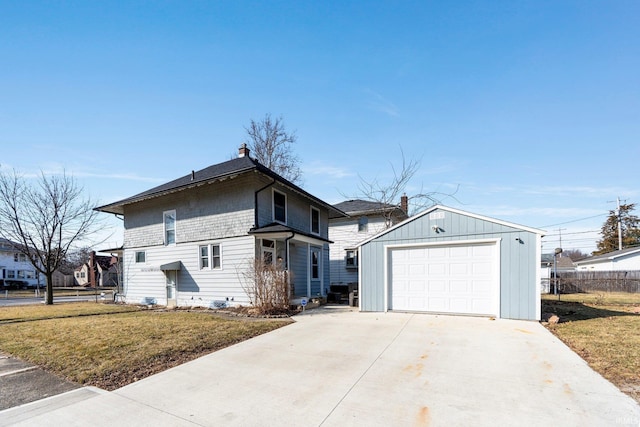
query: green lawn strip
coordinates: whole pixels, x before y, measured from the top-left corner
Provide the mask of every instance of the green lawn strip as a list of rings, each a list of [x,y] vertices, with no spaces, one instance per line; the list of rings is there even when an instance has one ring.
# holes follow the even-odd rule
[[[71,317],[102,314],[121,313],[141,310],[140,306],[119,304],[109,304],[90,302],[83,302],[79,303],[67,303],[48,305],[35,305],[4,307],[0,308],[0,324],[26,321],[41,320],[55,318]]]
[[[64,318],[0,325],[0,349],[81,384],[98,386],[109,391],[219,349],[286,325],[291,321],[253,321],[224,319],[207,313],[142,311],[104,316]]]
[[[633,313],[631,308],[634,304],[616,305],[605,305],[583,304],[575,302],[559,302],[543,301],[543,307],[549,312],[553,312],[559,315],[561,323],[547,326],[551,331],[585,360],[591,367],[632,397],[640,402],[640,315]]]

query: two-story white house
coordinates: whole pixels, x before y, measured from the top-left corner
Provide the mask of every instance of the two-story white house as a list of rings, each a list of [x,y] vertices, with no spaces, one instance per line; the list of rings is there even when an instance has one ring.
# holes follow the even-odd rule
[[[8,240],[0,238],[0,279],[2,279],[2,284],[4,288],[32,288],[44,286],[39,280],[40,276],[28,259],[25,254],[21,253],[17,248],[19,245]]]
[[[154,303],[165,305],[217,307],[223,305],[250,305],[242,273],[252,266],[255,259],[283,266],[288,272],[292,297],[311,297],[326,294],[329,284],[329,249],[328,222],[330,216],[345,216],[342,212],[290,182],[250,157],[248,148],[243,143],[237,158],[205,168],[126,199],[96,208],[100,211],[124,216],[123,273],[123,292],[128,303]]]
[[[329,219],[329,238],[332,242],[330,249],[331,280],[332,284],[353,285],[358,282],[358,273],[357,244],[402,221],[407,218],[408,201],[407,196],[402,196],[400,205],[382,204],[378,202],[357,199],[345,201],[334,205],[336,209],[347,214],[348,216],[336,216]]]

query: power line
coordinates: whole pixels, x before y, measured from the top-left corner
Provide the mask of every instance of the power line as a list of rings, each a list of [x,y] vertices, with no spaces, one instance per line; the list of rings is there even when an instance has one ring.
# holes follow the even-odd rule
[[[537,227],[542,229],[566,224],[573,223],[586,220],[595,218],[603,216],[608,216],[608,214],[599,214],[593,216],[574,220],[555,224],[548,225]]]

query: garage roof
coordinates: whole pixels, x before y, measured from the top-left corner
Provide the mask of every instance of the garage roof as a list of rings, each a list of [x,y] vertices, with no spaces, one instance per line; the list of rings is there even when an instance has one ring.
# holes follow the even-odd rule
[[[437,210],[441,210],[463,215],[482,220],[522,230],[543,236],[546,234],[546,231],[538,229],[504,221],[497,219],[484,216],[441,205],[434,205],[426,210],[407,219],[359,243],[356,247],[360,247],[369,242],[396,229],[401,227],[410,222],[418,219]]]

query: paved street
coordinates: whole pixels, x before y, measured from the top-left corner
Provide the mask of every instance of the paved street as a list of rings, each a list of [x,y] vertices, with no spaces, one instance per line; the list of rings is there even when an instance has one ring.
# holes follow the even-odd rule
[[[44,301],[44,297],[34,298],[36,297],[26,298],[5,298],[4,294],[0,294],[0,307],[14,306],[27,305],[42,304]],[[56,297],[54,294],[54,303],[72,302],[93,301],[97,300],[95,295],[68,296],[60,297]],[[100,299],[100,296],[97,298]]]

